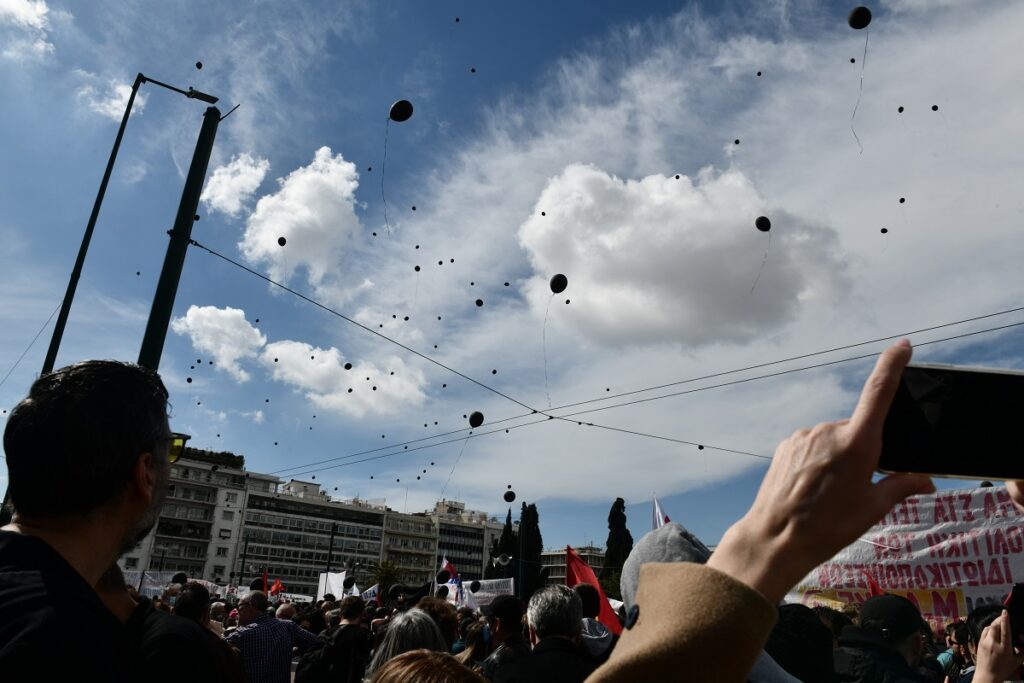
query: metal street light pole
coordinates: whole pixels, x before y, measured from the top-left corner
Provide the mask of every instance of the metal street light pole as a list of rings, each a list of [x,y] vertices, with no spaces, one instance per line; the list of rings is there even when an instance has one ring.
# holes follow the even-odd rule
[[[214,105],[218,98],[190,88],[186,91],[150,78],[138,73],[134,82],[126,107],[88,222],[51,339],[41,374],[47,374],[53,370],[57,355],[90,242],[124,133],[139,87],[144,83],[149,82],[184,95],[191,99],[197,99]]]
[[[207,108],[184,188],[173,228],[170,232],[170,238],[164,262],[141,347],[138,364],[153,370],[158,369],[176,294],[202,190],[217,129],[221,118],[220,112],[215,106]]]

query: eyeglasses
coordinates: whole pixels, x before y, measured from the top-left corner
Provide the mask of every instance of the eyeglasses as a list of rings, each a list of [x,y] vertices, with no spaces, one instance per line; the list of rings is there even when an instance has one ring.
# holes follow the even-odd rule
[[[168,454],[168,461],[175,464],[180,458],[183,453],[186,442],[191,438],[189,434],[173,433],[165,439],[170,442]]]

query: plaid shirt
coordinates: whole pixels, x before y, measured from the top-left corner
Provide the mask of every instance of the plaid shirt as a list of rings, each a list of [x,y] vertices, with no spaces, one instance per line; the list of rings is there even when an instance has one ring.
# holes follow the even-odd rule
[[[247,683],[290,683],[291,673],[292,648],[297,646],[300,651],[304,650],[316,640],[316,635],[297,626],[294,622],[287,620],[280,620],[268,614],[263,614],[250,624],[240,627],[226,639],[228,643],[239,649],[245,666]]]

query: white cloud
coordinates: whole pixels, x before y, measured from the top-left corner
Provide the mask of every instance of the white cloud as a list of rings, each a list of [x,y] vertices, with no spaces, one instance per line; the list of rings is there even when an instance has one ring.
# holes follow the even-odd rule
[[[124,83],[111,80],[105,89],[101,89],[92,83],[86,83],[78,89],[77,94],[79,101],[89,110],[113,121],[121,122],[133,87]],[[147,96],[139,91],[136,96],[132,109],[132,115],[141,114],[145,107]],[[80,71],[87,78],[95,81],[95,77]]]
[[[304,270],[310,283],[318,288],[334,281],[346,255],[361,243],[361,224],[355,213],[355,191],[358,186],[358,174],[353,163],[344,160],[341,154],[333,155],[329,147],[324,146],[317,150],[311,163],[293,171],[286,177],[278,180],[278,192],[261,197],[247,221],[246,229],[239,247],[247,260],[252,263],[266,265],[272,278],[288,281],[298,269]],[[286,246],[279,246],[280,237],[286,240]]]
[[[26,61],[43,58],[54,51],[54,46],[49,40],[49,18],[50,10],[45,0],[0,0],[0,39],[5,44],[1,56],[16,61]]]
[[[393,356],[382,358],[378,363],[368,360],[351,362],[351,368],[346,371],[344,356],[336,347],[322,349],[300,341],[285,340],[268,344],[261,355],[261,362],[271,373],[273,379],[288,384],[305,393],[309,400],[323,409],[356,417],[371,415],[394,415],[410,407],[422,404],[426,397],[422,388],[426,381],[422,371]]]
[[[173,319],[171,326],[173,331],[180,335],[188,335],[196,350],[213,356],[217,368],[225,371],[240,382],[247,382],[251,377],[239,364],[240,360],[256,357],[259,351],[266,343],[266,337],[246,320],[244,311],[229,307],[221,309],[213,306],[200,306],[191,305],[183,318]]]
[[[236,156],[227,164],[214,169],[205,188],[201,200],[213,211],[219,211],[234,217],[238,215],[259,187],[270,167],[269,160],[258,157],[254,158],[250,153],[243,153]]]
[[[745,342],[797,319],[804,301],[831,297],[844,282],[844,263],[839,256],[837,235],[769,205],[742,172],[704,169],[696,177],[653,175],[637,180],[620,180],[594,167],[574,164],[549,182],[539,198],[532,216],[520,227],[519,236],[537,274],[528,287],[534,307],[542,311],[550,298],[549,275],[564,273],[571,286],[559,299],[576,296],[576,303],[562,314],[589,339],[616,346],[676,341],[692,346],[720,342]],[[756,230],[754,220],[764,214],[774,219],[770,237]]]

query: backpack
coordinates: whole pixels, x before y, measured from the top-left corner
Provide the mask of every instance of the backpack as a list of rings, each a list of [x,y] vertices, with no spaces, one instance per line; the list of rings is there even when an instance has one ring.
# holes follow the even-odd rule
[[[338,677],[332,675],[333,667],[335,663],[335,650],[336,641],[345,630],[352,627],[357,629],[361,627],[351,624],[345,624],[338,627],[332,635],[320,634],[315,641],[303,654],[299,660],[295,673],[294,683],[329,683]]]

